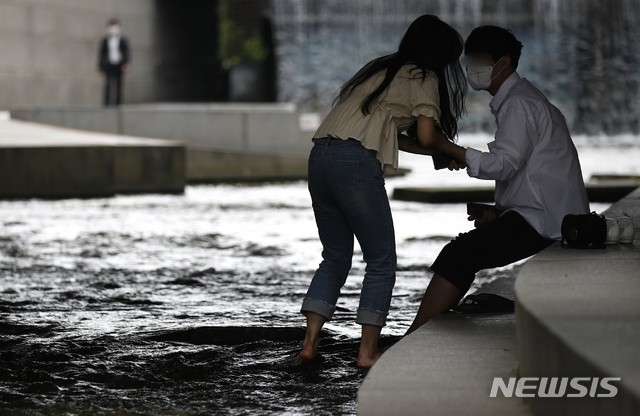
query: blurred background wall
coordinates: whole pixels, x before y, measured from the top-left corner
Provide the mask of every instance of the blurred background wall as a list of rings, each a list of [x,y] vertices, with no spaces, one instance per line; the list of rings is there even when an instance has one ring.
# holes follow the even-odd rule
[[[597,134],[640,133],[640,0],[243,0],[0,0],[0,110],[39,106],[99,106],[104,82],[97,72],[97,49],[108,18],[119,17],[132,48],[132,71],[125,78],[124,103],[168,102],[293,102],[301,112],[327,112],[338,88],[365,63],[376,57],[394,52],[409,23],[424,12],[438,15],[466,37],[474,27],[485,23],[509,27],[525,45],[519,71],[543,91],[565,114],[574,133]],[[462,131],[493,130],[493,120],[487,108],[488,94],[469,91],[468,114],[461,124]]]
[[[98,45],[105,31],[106,21],[111,18],[121,19],[124,35],[129,39],[132,52],[132,70],[124,79],[124,103],[164,101],[226,101],[228,92],[227,75],[217,55],[218,43],[218,0],[0,0],[0,109],[12,109],[35,106],[96,106],[101,103],[103,80],[97,71]]]
[[[40,105],[68,106],[73,105],[97,105],[101,102],[103,81],[97,71],[98,45],[105,31],[105,23],[109,18],[116,17],[122,21],[124,34],[131,40],[133,52],[133,71],[125,80],[125,100],[130,101],[150,101],[158,98],[160,79],[156,69],[161,56],[157,27],[158,11],[155,3],[151,1],[107,0],[0,0],[0,108],[8,109]]]

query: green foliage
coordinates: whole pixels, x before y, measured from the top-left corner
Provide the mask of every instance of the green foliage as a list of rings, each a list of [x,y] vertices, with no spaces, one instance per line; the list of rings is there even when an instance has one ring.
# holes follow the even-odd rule
[[[243,61],[251,61],[256,62],[263,61],[267,55],[267,49],[259,33],[259,27],[247,29],[238,26],[231,16],[230,9],[229,11],[231,0],[220,0],[219,5],[219,36],[218,55],[219,59],[235,65]]]

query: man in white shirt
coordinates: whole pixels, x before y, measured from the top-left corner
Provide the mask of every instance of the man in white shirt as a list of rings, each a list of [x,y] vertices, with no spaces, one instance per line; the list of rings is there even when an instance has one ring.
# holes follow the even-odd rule
[[[115,105],[120,105],[122,100],[122,75],[130,70],[130,54],[128,41],[121,33],[121,25],[118,19],[112,19],[107,22],[107,34],[102,40],[100,48],[99,59],[99,72],[105,75],[104,106],[108,106],[112,104],[112,97],[115,97]]]
[[[466,149],[448,141],[443,136],[436,139],[431,147],[453,157],[452,167],[457,169],[466,165],[469,176],[496,182],[495,193],[496,207],[484,211],[482,216],[470,216],[468,220],[475,220],[475,229],[458,237],[445,246],[431,268],[434,273],[416,317],[407,333],[412,332],[438,314],[447,310],[461,299],[470,287],[477,271],[509,264],[537,253],[561,238],[561,222],[565,215],[589,213],[589,205],[577,153],[563,116],[538,89],[516,72],[522,45],[509,30],[493,26],[482,26],[473,30],[465,42],[468,82],[475,90],[487,90],[493,97],[490,106],[497,125],[495,140],[488,144],[489,153],[470,148]]]

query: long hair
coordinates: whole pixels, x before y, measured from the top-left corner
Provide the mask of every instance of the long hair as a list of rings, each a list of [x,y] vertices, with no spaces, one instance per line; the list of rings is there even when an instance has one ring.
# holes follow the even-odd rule
[[[411,70],[420,70],[423,81],[430,71],[436,74],[438,81],[441,114],[440,121],[440,127],[449,140],[454,141],[457,134],[457,122],[464,112],[464,100],[467,90],[467,83],[459,59],[463,49],[463,39],[457,31],[434,15],[422,15],[411,24],[402,39],[397,52],[372,60],[361,69],[346,83],[342,86],[335,102],[339,102],[350,96],[353,90],[378,72],[386,71],[384,79],[377,88],[364,99],[361,108],[363,114],[368,116],[372,104],[388,87],[399,70],[403,65],[412,64],[417,68]]]

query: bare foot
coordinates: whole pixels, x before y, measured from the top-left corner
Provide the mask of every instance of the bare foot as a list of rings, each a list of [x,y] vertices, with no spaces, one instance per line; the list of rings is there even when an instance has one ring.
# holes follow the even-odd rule
[[[369,368],[373,366],[382,355],[382,351],[377,350],[372,354],[365,354],[361,351],[358,356],[357,367],[362,368]]]
[[[316,339],[311,342],[306,343],[306,340],[303,344],[303,351],[299,354],[297,358],[303,361],[312,361],[317,357],[318,353],[319,339]]]

